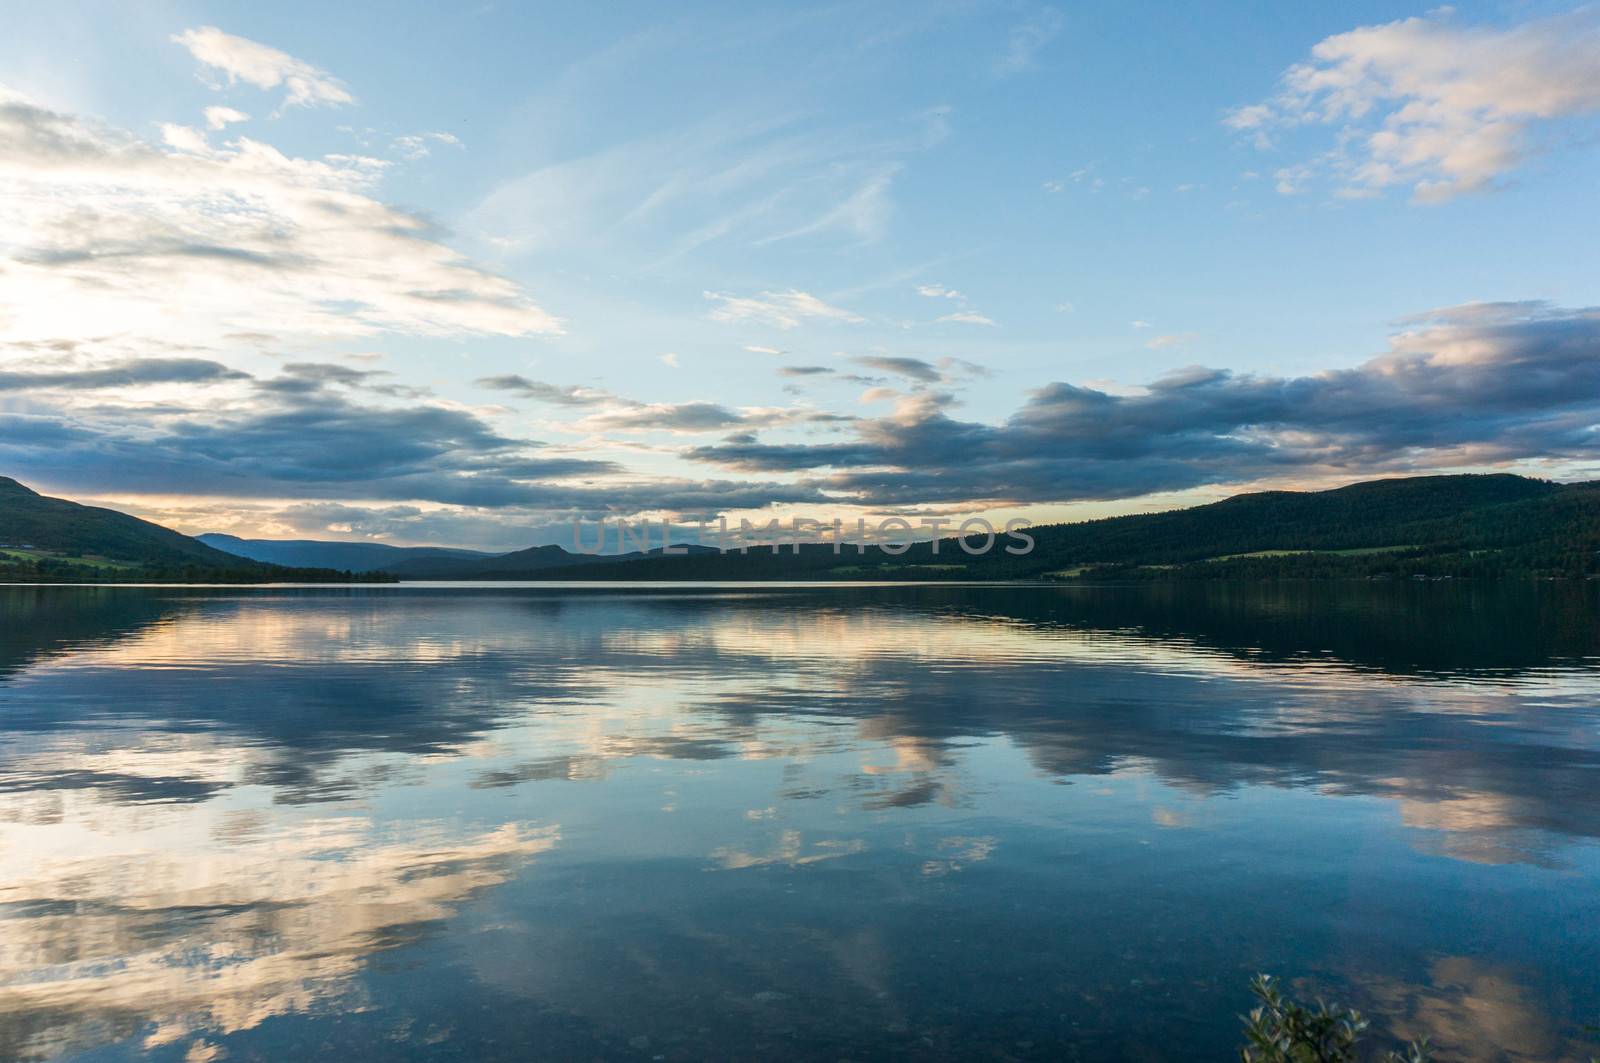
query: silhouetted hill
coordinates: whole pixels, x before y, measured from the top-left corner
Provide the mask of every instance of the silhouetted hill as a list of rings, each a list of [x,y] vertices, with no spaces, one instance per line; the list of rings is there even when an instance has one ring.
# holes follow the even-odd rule
[[[387,544],[338,541],[247,539],[220,533],[207,533],[194,537],[200,542],[235,556],[280,565],[332,568],[354,572],[369,572],[411,560],[459,559],[484,559],[498,556],[490,552],[444,547],[400,547]]]
[[[1562,484],[1505,474],[1419,477],[1366,482],[1326,491],[1252,493],[1189,509],[1032,528],[1036,548],[1022,557],[1004,553],[1004,538],[987,555],[968,556],[954,539],[917,544],[900,556],[813,543],[774,554],[766,547],[739,554],[620,559],[602,567],[546,568],[540,579],[841,579],[1228,578],[1579,577],[1600,573],[1600,484]]]
[[[1026,555],[1007,554],[1003,537],[983,556],[967,555],[955,539],[918,543],[899,555],[819,543],[723,554],[710,547],[689,547],[688,556],[647,553],[587,556],[551,544],[494,556],[447,548],[394,548],[387,545],[207,538],[269,557],[326,557],[368,579],[459,580],[892,580],[1501,577],[1579,577],[1600,575],[1600,483],[1563,484],[1501,474],[1416,477],[1366,482],[1326,491],[1252,493],[1189,509],[1029,529],[1036,546]],[[129,515],[41,496],[14,481],[0,478],[0,580],[167,580],[264,581],[352,578],[327,568],[282,568],[228,552]],[[379,569],[366,566],[399,555]]]
[[[326,569],[287,568],[243,559],[162,526],[120,512],[41,495],[14,480],[0,476],[0,581],[21,582],[193,581],[246,582],[343,580],[350,574]]]
[[[594,555],[569,551],[557,545],[544,545],[484,558],[417,558],[404,560],[384,567],[382,571],[404,579],[427,580],[515,580],[546,579],[549,571],[586,568],[664,557],[659,550],[609,555]],[[692,555],[716,554],[715,548],[692,545],[684,548]]]

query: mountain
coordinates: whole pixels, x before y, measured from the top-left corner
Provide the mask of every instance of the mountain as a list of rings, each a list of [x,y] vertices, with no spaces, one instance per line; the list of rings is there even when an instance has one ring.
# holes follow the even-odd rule
[[[820,543],[726,554],[705,546],[690,546],[687,556],[650,553],[588,556],[550,544],[495,556],[445,548],[397,548],[379,544],[252,540],[207,535],[208,543],[114,511],[41,496],[13,480],[0,478],[0,581],[197,580],[244,582],[332,579],[411,580],[890,580],[1535,577],[1600,577],[1600,482],[1569,484],[1499,474],[1412,477],[1365,482],[1327,491],[1249,493],[1194,508],[1029,529],[1036,546],[1023,556],[1006,553],[1004,537],[985,555],[968,555],[955,538],[919,543],[900,555]],[[271,565],[275,559],[324,561],[347,571]]]
[[[518,580],[545,579],[551,570],[576,570],[663,557],[660,550],[610,555],[594,555],[569,551],[557,545],[544,545],[495,556],[475,558],[411,558],[383,567],[384,572],[407,580]],[[691,555],[716,555],[715,548],[689,544],[684,549]]]
[[[779,552],[754,548],[746,555],[709,552],[687,557],[618,558],[607,564],[544,568],[538,578],[627,580],[850,579],[1147,579],[1236,578],[1578,577],[1600,574],[1600,483],[1562,484],[1505,474],[1414,477],[1365,482],[1325,491],[1252,493],[1189,509],[1032,528],[1035,548],[1023,557],[1004,553],[1004,539],[985,555],[969,557],[954,538],[916,545],[901,555],[812,544]]]
[[[195,537],[199,542],[235,556],[280,565],[332,568],[354,572],[369,572],[412,560],[463,559],[485,559],[498,556],[489,552],[443,547],[398,547],[389,544],[311,540],[245,539],[223,533],[206,533]]]
[[[243,559],[172,530],[120,512],[41,495],[11,478],[0,477],[0,582],[173,581],[258,582],[344,580],[350,574],[324,569],[287,568]]]

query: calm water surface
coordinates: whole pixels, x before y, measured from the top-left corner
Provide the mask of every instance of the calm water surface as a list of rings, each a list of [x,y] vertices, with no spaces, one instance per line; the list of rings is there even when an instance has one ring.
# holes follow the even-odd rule
[[[234,589],[0,588],[0,1059],[871,1059],[1231,1059],[1253,971],[1367,1010],[1383,1036],[1432,1037],[1446,1060],[1586,1060],[1600,1008],[1600,587],[1542,590],[1431,586],[1108,588],[494,588]]]

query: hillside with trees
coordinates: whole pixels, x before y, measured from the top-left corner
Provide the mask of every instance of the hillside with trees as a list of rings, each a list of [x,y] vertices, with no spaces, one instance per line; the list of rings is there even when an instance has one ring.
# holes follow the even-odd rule
[[[384,575],[353,576],[347,571],[285,567],[247,560],[221,551],[168,528],[117,511],[44,496],[11,479],[0,477],[0,582],[214,582],[237,583],[346,581],[357,578],[385,582],[395,579]]]

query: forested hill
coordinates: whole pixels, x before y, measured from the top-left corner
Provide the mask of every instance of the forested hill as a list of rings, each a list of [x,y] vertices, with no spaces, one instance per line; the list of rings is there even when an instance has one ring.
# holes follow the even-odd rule
[[[1512,475],[1455,475],[1370,481],[1319,492],[1276,491],[1245,494],[1195,508],[1040,528],[1035,534],[1050,551],[1064,553],[1075,563],[1175,564],[1266,550],[1273,551],[1376,548],[1444,540],[1441,530],[1424,526],[1504,505],[1545,499],[1564,491],[1563,485]]]
[[[967,556],[954,540],[919,544],[899,556],[812,545],[774,555],[765,548],[741,554],[664,557],[544,570],[546,579],[977,579],[1232,578],[1583,577],[1600,574],[1600,483],[1559,484],[1509,474],[1418,477],[1365,482],[1327,491],[1253,493],[1190,509],[1033,528],[1035,548],[1025,556],[1008,556],[1000,546],[980,557]]]
[[[13,480],[0,478],[0,582],[177,581],[239,582],[413,579],[674,580],[934,579],[1453,578],[1600,578],[1600,483],[1561,484],[1509,475],[1458,475],[1372,481],[1327,491],[1250,493],[1192,509],[1032,528],[1035,549],[1022,556],[1007,553],[1005,537],[981,557],[967,554],[954,539],[920,543],[899,554],[819,544],[727,554],[693,547],[687,555],[588,556],[549,545],[490,558],[444,549],[399,553],[403,560],[381,571],[355,575],[325,568],[289,568],[236,556],[182,534],[122,513],[42,496]]]
[[[204,581],[209,582],[340,581],[352,578],[349,573],[323,569],[288,568],[244,559],[218,550],[173,530],[120,512],[41,495],[14,480],[0,476],[0,582]]]

